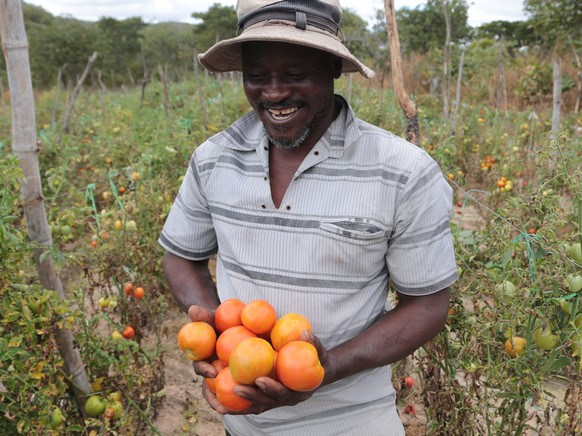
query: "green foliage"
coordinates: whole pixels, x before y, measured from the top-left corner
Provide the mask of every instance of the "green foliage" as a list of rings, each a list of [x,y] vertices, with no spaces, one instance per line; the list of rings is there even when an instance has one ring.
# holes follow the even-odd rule
[[[443,8],[440,0],[428,0],[425,5],[418,6],[414,9],[402,8],[396,11],[396,16],[402,52],[412,52],[425,53],[434,48],[444,46],[446,30]],[[450,14],[451,24],[451,41],[460,41],[468,37],[470,29],[467,23],[468,13],[468,3],[463,0],[451,0],[447,6]]]
[[[475,38],[486,38],[503,40],[509,47],[515,47],[530,46],[536,44],[536,38],[532,27],[528,22],[514,21],[505,21],[499,20],[483,24],[474,30]]]
[[[531,27],[535,33],[544,41],[548,48],[556,44],[565,44],[569,36],[575,40],[582,35],[582,10],[580,6],[579,0],[524,0],[524,10],[531,15]]]
[[[231,6],[225,6],[215,3],[209,8],[207,12],[193,13],[192,17],[202,20],[201,23],[194,25],[194,33],[196,37],[196,48],[199,53],[205,51],[218,41],[234,37],[237,32],[237,23],[238,21],[235,8]]]
[[[545,96],[550,95],[552,88],[552,66],[545,64],[531,64],[526,67],[525,74],[520,77],[515,89],[515,94],[526,102],[538,102]]]

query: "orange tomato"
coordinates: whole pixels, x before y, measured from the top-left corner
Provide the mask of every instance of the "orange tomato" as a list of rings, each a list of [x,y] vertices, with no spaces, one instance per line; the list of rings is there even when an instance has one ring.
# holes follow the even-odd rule
[[[245,305],[241,300],[235,299],[228,299],[223,302],[217,307],[215,315],[215,326],[218,332],[223,332],[231,327],[242,325],[241,316],[241,312]]]
[[[124,292],[126,296],[129,296],[134,288],[133,284],[130,282],[129,282],[124,285]]]
[[[239,383],[249,385],[254,384],[256,379],[261,376],[269,376],[273,369],[275,356],[275,352],[272,347],[266,340],[256,337],[246,339],[241,342],[232,350],[229,360],[229,368],[234,379]]]
[[[519,336],[514,336],[504,342],[504,346],[505,350],[509,356],[515,358],[522,354],[525,350],[528,341],[524,338]]]
[[[131,339],[135,336],[135,332],[134,328],[130,326],[126,326],[124,330],[122,332],[122,336],[126,339]]]
[[[219,402],[225,407],[233,411],[241,411],[249,408],[253,404],[251,401],[234,394],[234,388],[240,385],[232,376],[229,368],[223,368],[216,377],[215,385],[216,389],[216,395]]]
[[[179,332],[177,338],[179,348],[183,351],[190,360],[197,361],[206,359],[214,353],[216,342],[216,333],[211,325],[204,322],[198,321],[196,322],[191,322],[184,325]]]
[[[208,387],[210,391],[216,394],[216,389],[215,385],[216,377],[212,378],[210,377],[206,377],[208,378],[204,378],[204,381]],[[218,359],[216,359],[211,363],[214,368],[216,369],[217,373],[217,374],[223,369],[228,367],[225,363]]]
[[[145,293],[145,291],[143,287],[138,287],[133,290],[133,294],[134,298],[138,299],[142,299],[144,297]]]
[[[241,342],[245,339],[256,337],[256,334],[241,325],[239,326],[234,326],[229,328],[220,334],[216,342],[216,353],[219,359],[228,364],[232,350]]]
[[[276,311],[271,304],[264,300],[254,300],[245,305],[241,312],[241,318],[242,324],[250,330],[257,334],[261,334],[269,332],[274,325],[277,319]]]
[[[299,391],[309,391],[318,387],[324,379],[325,371],[319,360],[317,350],[311,343],[304,341],[293,341],[283,346],[279,351],[277,356],[276,367],[277,375],[281,383],[292,390]]]
[[[314,332],[309,321],[304,316],[294,313],[288,313],[277,320],[271,331],[270,339],[274,349],[278,351],[286,344],[290,342],[300,340],[301,333],[306,329],[310,332]]]

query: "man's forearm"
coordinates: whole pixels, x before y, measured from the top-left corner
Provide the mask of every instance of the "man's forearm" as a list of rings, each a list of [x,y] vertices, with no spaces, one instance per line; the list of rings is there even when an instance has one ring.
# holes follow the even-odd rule
[[[182,311],[187,312],[189,307],[193,305],[197,305],[212,311],[218,306],[219,302],[215,284],[208,268],[208,261],[191,261],[167,252],[163,259],[163,263],[164,273],[175,300]]]
[[[363,333],[351,339],[345,343],[329,351],[329,355],[332,363],[331,373],[325,380],[326,384],[365,370],[393,363],[407,356],[438,334],[444,326],[448,314],[449,300],[449,289],[444,289],[430,296],[418,297],[402,296],[396,308],[381,317]]]

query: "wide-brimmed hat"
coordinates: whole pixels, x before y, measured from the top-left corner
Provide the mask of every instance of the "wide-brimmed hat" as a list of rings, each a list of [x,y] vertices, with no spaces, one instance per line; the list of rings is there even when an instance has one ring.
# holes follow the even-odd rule
[[[240,34],[236,37],[218,42],[205,52],[198,55],[198,59],[205,68],[213,72],[241,71],[241,46],[243,42],[262,41],[284,42],[309,47],[331,53],[342,59],[342,73],[358,72],[368,79],[374,77],[375,73],[354,56],[347,48],[338,36],[341,32],[339,26],[341,18],[341,8],[339,0],[285,0],[281,1],[263,0],[238,0],[236,9]]]

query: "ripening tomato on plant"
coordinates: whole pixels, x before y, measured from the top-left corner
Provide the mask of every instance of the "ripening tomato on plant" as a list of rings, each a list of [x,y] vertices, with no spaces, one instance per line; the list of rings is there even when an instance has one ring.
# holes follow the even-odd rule
[[[525,338],[518,336],[513,336],[505,341],[504,347],[506,352],[509,356],[514,358],[520,356],[525,350],[527,344],[527,340]]]
[[[216,333],[211,325],[204,322],[198,321],[185,324],[180,330],[177,337],[178,345],[179,347],[190,360],[197,361],[206,359],[214,353],[217,339],[216,338]]]
[[[126,326],[122,333],[121,333],[124,338],[129,340],[130,339],[134,338],[135,334],[135,332],[134,328],[130,326]]]

